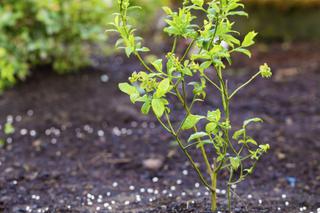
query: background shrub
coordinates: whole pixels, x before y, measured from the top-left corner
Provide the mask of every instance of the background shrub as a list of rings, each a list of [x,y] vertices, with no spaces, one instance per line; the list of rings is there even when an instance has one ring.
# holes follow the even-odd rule
[[[23,80],[27,75],[31,66],[43,64],[52,64],[55,71],[59,73],[64,73],[77,70],[81,67],[89,64],[90,51],[93,43],[97,47],[106,45],[98,45],[106,40],[106,35],[104,32],[108,23],[110,22],[112,14],[115,10],[115,6],[116,1],[112,0],[2,0],[0,4],[0,93],[5,88],[14,84],[17,79]],[[152,14],[151,10],[164,1],[158,0],[148,0],[148,4],[143,0],[136,0],[135,2],[147,8],[147,13]],[[140,17],[146,19],[142,13]]]

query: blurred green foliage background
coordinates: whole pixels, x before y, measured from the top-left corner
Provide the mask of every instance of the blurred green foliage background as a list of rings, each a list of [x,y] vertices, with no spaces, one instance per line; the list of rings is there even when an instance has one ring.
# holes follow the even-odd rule
[[[14,84],[18,79],[22,80],[26,78],[32,66],[43,64],[52,64],[55,71],[59,73],[65,73],[78,70],[82,67],[90,64],[90,55],[92,47],[106,47],[106,35],[105,31],[113,13],[117,11],[116,5],[114,0],[1,0],[0,5],[0,93],[4,89]],[[137,19],[144,25],[147,24],[148,16],[152,16],[164,1],[158,0],[134,0],[133,3],[143,6],[143,10],[136,14]],[[93,49],[97,52],[97,48]]]

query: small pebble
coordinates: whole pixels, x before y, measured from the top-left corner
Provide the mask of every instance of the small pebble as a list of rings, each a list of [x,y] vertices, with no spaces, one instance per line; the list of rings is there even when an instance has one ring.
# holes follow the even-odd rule
[[[34,111],[32,110],[28,110],[27,113],[27,115],[31,117],[32,115],[33,117]]]
[[[135,121],[132,121],[131,123],[131,127],[136,128],[138,125],[139,124]]]
[[[105,83],[109,81],[109,76],[105,74],[103,74],[103,76],[102,74],[100,78],[101,82]]]
[[[250,194],[246,197],[248,197],[248,199],[252,199],[252,195]]]
[[[23,136],[27,135],[28,131],[27,129],[21,129],[20,132],[21,135]]]
[[[102,130],[98,130],[97,134],[99,137],[103,137],[104,135],[104,131]]]
[[[152,180],[153,183],[155,183],[159,181],[159,178],[157,177],[153,177]]]

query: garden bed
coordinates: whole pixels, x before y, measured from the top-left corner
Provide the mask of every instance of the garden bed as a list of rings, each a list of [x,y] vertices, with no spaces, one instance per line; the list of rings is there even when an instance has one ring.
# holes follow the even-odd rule
[[[126,95],[121,94],[117,88],[117,83],[124,80],[130,71],[139,69],[139,63],[125,60],[119,55],[107,60],[96,59],[98,70],[89,68],[79,74],[60,76],[52,73],[48,67],[42,67],[27,81],[4,93],[0,98],[0,121],[3,126],[7,118],[14,121],[15,133],[7,139],[7,146],[0,151],[0,212],[209,212],[209,203],[206,189],[199,184],[196,176],[184,156],[177,147],[173,145],[171,136],[165,133],[154,120],[140,115],[137,108],[133,107]],[[254,175],[235,189],[238,195],[234,212],[297,212],[301,211],[316,212],[320,205],[320,166],[319,162],[320,142],[320,44],[298,44],[294,46],[275,44],[268,48],[260,43],[253,51],[253,61],[237,55],[233,69],[228,70],[233,81],[229,83],[232,88],[249,78],[260,64],[266,61],[271,65],[275,74],[271,81],[256,80],[253,86],[243,89],[241,98],[235,98],[232,112],[237,118],[234,122],[239,125],[237,121],[257,115],[261,116],[265,121],[263,125],[252,130],[256,138],[271,145],[271,150],[260,162]],[[220,205],[220,211],[224,212],[226,205],[225,187],[219,183],[218,201]],[[220,104],[220,100],[209,100],[205,105]],[[200,155],[195,153],[196,159],[200,159]]]

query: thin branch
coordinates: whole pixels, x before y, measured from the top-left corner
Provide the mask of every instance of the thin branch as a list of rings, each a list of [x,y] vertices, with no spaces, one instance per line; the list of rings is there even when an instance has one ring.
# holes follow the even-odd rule
[[[260,75],[260,72],[259,72],[254,75],[246,82],[240,86],[229,96],[229,100],[235,95],[236,95],[238,91],[239,91],[246,86],[251,82],[259,75]]]
[[[187,49],[186,50],[184,54],[180,60],[180,62],[182,62],[188,54],[191,48],[195,42],[197,40],[193,39],[191,43],[190,41],[190,44],[189,44]]]

